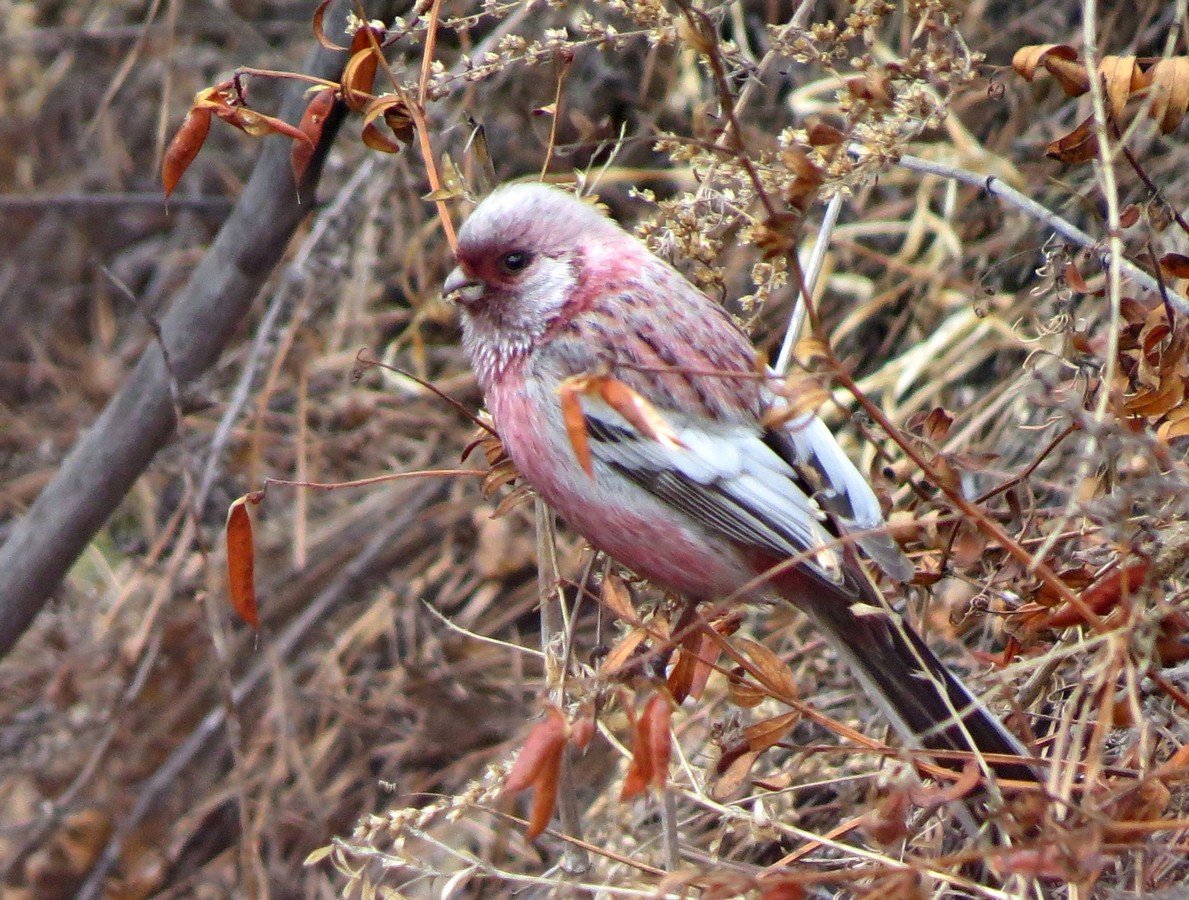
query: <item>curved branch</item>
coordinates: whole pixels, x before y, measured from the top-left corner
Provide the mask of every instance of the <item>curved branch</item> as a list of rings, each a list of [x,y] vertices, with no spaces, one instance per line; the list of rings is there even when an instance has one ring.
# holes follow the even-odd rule
[[[172,438],[177,424],[170,396],[171,376],[183,390],[213,366],[287,246],[299,223],[309,213],[323,162],[346,112],[338,109],[327,122],[299,194],[290,171],[290,141],[279,137],[268,137],[246,187],[199,265],[160,321],[161,341],[150,344],[116,396],[111,399],[94,425],[81,436],[49,484],[14,528],[0,551],[0,657],[15,644],[78,557],[156,454]],[[319,47],[306,58],[306,72],[337,81],[348,58],[345,53]],[[297,84],[287,94],[279,116],[295,122],[305,107],[304,85]],[[369,14],[386,19],[407,4],[394,0],[381,0]],[[343,22],[351,0],[340,0],[334,7],[335,22]],[[171,364],[167,369],[162,351],[163,344]]]

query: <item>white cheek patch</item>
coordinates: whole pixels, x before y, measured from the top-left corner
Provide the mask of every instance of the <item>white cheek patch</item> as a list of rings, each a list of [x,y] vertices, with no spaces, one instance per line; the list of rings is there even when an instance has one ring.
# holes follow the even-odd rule
[[[568,301],[576,285],[573,270],[568,260],[539,255],[533,262],[521,283],[519,295],[511,306],[509,319],[518,320],[516,324],[535,336],[542,334]]]
[[[513,357],[529,351],[565,306],[574,292],[576,281],[570,261],[541,255],[536,258],[516,285],[463,311],[464,347],[477,367],[503,368]]]

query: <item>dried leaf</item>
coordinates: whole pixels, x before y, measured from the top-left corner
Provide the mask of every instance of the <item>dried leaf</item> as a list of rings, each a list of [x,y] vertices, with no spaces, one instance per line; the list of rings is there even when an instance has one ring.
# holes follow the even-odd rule
[[[744,638],[735,638],[737,642],[762,677],[764,685],[776,699],[793,700],[800,694],[790,667],[772,651],[761,643]]]
[[[908,835],[907,817],[911,807],[908,789],[896,785],[866,817],[863,823],[863,831],[877,843],[884,846],[895,845]]]
[[[597,725],[593,705],[589,704],[584,704],[583,708],[570,727],[570,743],[580,751],[585,751],[591,742],[597,730]]]
[[[315,36],[319,44],[323,47],[327,49],[339,51],[347,51],[347,47],[339,45],[327,38],[324,31],[324,20],[325,14],[332,0],[321,0],[313,15],[312,24],[312,28]]]
[[[404,98],[394,94],[386,94],[369,102],[364,110],[364,123],[361,137],[367,146],[380,152],[397,153],[412,140],[414,135],[412,118],[408,115],[408,108]],[[396,139],[394,140],[380,131],[376,123],[382,117]]]
[[[601,596],[602,603],[622,621],[635,625],[639,625],[641,620],[635,609],[630,591],[628,587],[619,576],[611,571],[603,581]]]
[[[728,697],[730,702],[742,708],[753,708],[761,703],[768,695],[765,689],[756,684],[748,677],[742,667],[736,666],[728,674]]]
[[[264,495],[260,492],[252,492],[237,499],[229,507],[225,531],[227,556],[229,592],[233,608],[243,621],[255,629],[260,628],[254,580],[254,545],[251,519],[247,509],[247,503],[258,504]]]
[[[808,143],[814,147],[839,145],[845,142],[846,136],[844,132],[826,123],[818,121],[809,126],[808,133]]]
[[[327,88],[316,92],[311,98],[304,112],[298,128],[306,137],[307,141],[295,141],[291,149],[291,165],[295,183],[300,186],[303,182],[317,145],[321,139],[323,128],[334,107],[336,93],[333,89]]]
[[[649,634],[642,626],[632,629],[605,657],[600,668],[601,674],[608,678],[615,678],[621,676],[629,663],[635,656],[641,645]]]
[[[656,409],[651,403],[624,383],[609,377],[599,377],[593,381],[601,398],[642,434],[657,442],[674,449],[684,447],[669,423]]]
[[[355,49],[343,71],[341,82],[343,100],[352,111],[362,110],[373,98],[371,94],[378,66],[378,56],[365,40],[365,45],[360,49]],[[356,42],[360,35],[366,35],[366,30],[361,28],[356,35]]]
[[[667,681],[668,690],[676,702],[680,703],[688,697],[696,699],[700,698],[715,664],[721,653],[720,645],[709,635],[699,631],[686,636],[678,649],[676,661]]]
[[[505,794],[515,794],[531,786],[534,792],[526,838],[531,841],[544,832],[552,815],[556,800],[561,764],[568,731],[565,716],[557,707],[548,707],[542,720],[536,724],[530,732],[505,782]]]
[[[1064,275],[1066,283],[1074,290],[1080,293],[1090,293],[1089,286],[1080,272],[1072,262],[1065,265]]]
[[[1150,117],[1158,122],[1158,126],[1162,133],[1169,133],[1176,129],[1184,119],[1189,108],[1189,56],[1180,56],[1158,61],[1146,74],[1151,82],[1151,94]]]
[[[1159,263],[1161,270],[1167,277],[1176,278],[1189,278],[1189,256],[1177,253],[1167,253],[1160,258]]]
[[[1096,614],[1101,615],[1114,608],[1123,598],[1134,595],[1146,578],[1150,563],[1147,559],[1141,558],[1126,566],[1117,567],[1083,592],[1080,599]],[[1071,605],[1064,605],[1041,622],[1043,627],[1056,629],[1085,624],[1085,618],[1080,609]]]
[[[800,711],[791,711],[761,721],[753,724],[744,729],[744,736],[750,750],[762,753],[779,743],[793,726],[800,716]]]
[[[162,181],[165,197],[170,196],[182,176],[200,151],[209,132],[212,114],[211,109],[194,107],[190,110],[171,142],[163,157],[162,168]]]
[[[664,788],[667,778],[671,746],[670,728],[672,709],[669,699],[662,692],[657,692],[648,701],[643,712],[636,720],[633,739],[633,755],[620,797],[624,802],[640,795],[650,786],[660,790]]]
[[[1095,158],[1098,153],[1098,142],[1093,115],[1090,116],[1076,127],[1073,131],[1047,145],[1044,152],[1047,157],[1058,160],[1068,165],[1083,163]]]
[[[579,465],[589,477],[594,478],[593,463],[585,417],[581,404],[580,395],[584,385],[582,380],[568,379],[558,387],[563,418],[569,442]]]
[[[1013,55],[1012,66],[1016,72],[1030,82],[1034,79],[1037,67],[1050,55],[1074,62],[1078,57],[1077,51],[1072,46],[1061,44],[1043,44],[1041,45],[1030,45],[1022,47]]]
[[[724,756],[724,761],[730,759],[727,763],[719,769],[721,776],[711,789],[711,797],[720,803],[730,800],[738,795],[760,754],[754,751],[745,750],[737,754],[732,754],[728,757]]]
[[[1100,62],[1099,71],[1103,79],[1111,114],[1118,123],[1122,118],[1126,104],[1132,93],[1147,87],[1151,83],[1139,66],[1135,56],[1104,56]]]

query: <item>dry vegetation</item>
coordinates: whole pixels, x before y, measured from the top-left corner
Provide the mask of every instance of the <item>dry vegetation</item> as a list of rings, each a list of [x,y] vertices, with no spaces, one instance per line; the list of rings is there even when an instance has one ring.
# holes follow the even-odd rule
[[[385,53],[397,84],[425,97],[432,175],[416,143],[396,156],[365,149],[354,117],[329,160],[316,208],[222,362],[182,399],[186,419],[0,670],[0,849],[5,897],[328,895],[382,886],[408,896],[545,894],[601,884],[606,896],[652,896],[663,889],[705,896],[1147,896],[1189,881],[1189,607],[1189,495],[1185,277],[1189,167],[1184,124],[1149,119],[1143,72],[1069,91],[1039,70],[1030,84],[1010,68],[1021,47],[1063,42],[1055,58],[1087,66],[1083,2],[764,0],[704,4],[708,19],[673,2],[449,3],[408,9]],[[890,519],[919,572],[907,606],[932,643],[1047,760],[1045,793],[987,800],[996,827],[967,838],[942,787],[916,787],[910,758],[798,614],[750,609],[722,629],[764,682],[712,675],[701,698],[671,710],[673,753],[665,788],[619,801],[632,758],[632,714],[655,696],[678,608],[644,584],[627,589],[563,529],[554,546],[533,505],[482,495],[483,453],[472,454],[467,475],[324,492],[273,486],[255,513],[259,635],[233,616],[219,537],[229,502],[271,476],[327,482],[458,466],[475,425],[413,379],[358,362],[360,350],[428,380],[472,410],[481,403],[438,289],[451,256],[430,192],[438,177],[455,223],[466,208],[459,191],[542,171],[563,182],[578,177],[663,254],[736,312],[775,359],[797,291],[789,252],[812,243],[826,200],[844,196],[811,316],[833,352],[802,342],[794,383],[812,395],[894,511]],[[149,321],[168,305],[237,196],[260,144],[218,122],[165,209],[158,196],[160,157],[191,96],[242,66],[295,70],[312,40],[305,0],[0,3],[0,242],[0,540],[154,337]],[[599,730],[560,779],[563,820],[531,845],[503,782],[534,721],[563,730]],[[1184,2],[1101,3],[1091,56],[1177,57],[1189,53]],[[979,186],[989,176],[1044,205],[1047,222]],[[276,83],[253,78],[251,104],[271,112]],[[1090,117],[1088,131],[1053,151],[1082,161],[1046,159],[1045,150]],[[1165,295],[1141,289],[1125,259],[1158,276]],[[893,426],[857,409],[845,372]],[[1067,223],[1093,236],[1091,248],[1053,233]],[[954,492],[976,501],[981,520],[954,506]],[[433,66],[423,70],[425,37],[436,30]]]

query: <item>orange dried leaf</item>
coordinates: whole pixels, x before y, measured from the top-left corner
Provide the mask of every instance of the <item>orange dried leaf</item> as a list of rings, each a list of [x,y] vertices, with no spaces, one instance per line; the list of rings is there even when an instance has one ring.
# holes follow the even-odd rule
[[[312,24],[312,29],[319,44],[323,47],[327,49],[339,51],[347,51],[347,47],[339,45],[327,38],[324,31],[324,20],[325,14],[332,0],[321,0],[313,15]]]
[[[505,793],[514,794],[533,785],[553,756],[559,760],[567,738],[566,718],[560,709],[551,706],[546,708],[544,717],[533,726],[505,782]]]
[[[735,639],[761,676],[762,682],[775,698],[789,700],[796,699],[800,693],[789,666],[772,651],[761,643],[744,638]]]
[[[1169,133],[1178,127],[1184,119],[1189,108],[1189,56],[1179,56],[1157,62],[1146,74],[1151,81],[1151,94],[1150,117],[1158,122],[1158,126],[1162,133]]]
[[[630,800],[640,795],[650,786],[663,790],[667,777],[671,749],[670,728],[672,708],[666,696],[658,692],[649,699],[644,710],[635,723],[633,739],[633,754],[628,773],[620,795],[621,800]]]
[[[696,699],[701,697],[713,668],[721,653],[721,648],[713,638],[702,632],[687,635],[678,652],[677,660],[668,680],[668,688],[675,701],[680,703],[689,696]]]
[[[1030,45],[1022,47],[1013,55],[1012,66],[1014,70],[1028,81],[1032,81],[1039,65],[1050,55],[1072,61],[1076,61],[1078,57],[1077,51],[1071,46],[1062,44],[1044,44],[1040,45]]]
[[[194,107],[189,112],[174,137],[164,155],[162,166],[162,181],[165,197],[170,196],[181,177],[188,168],[201,149],[209,132],[212,114],[209,108]]]
[[[621,674],[625,668],[632,659],[647,636],[647,631],[641,627],[632,629],[605,657],[600,668],[601,673],[608,678],[614,678]]]
[[[653,440],[671,448],[679,448],[684,446],[668,422],[650,402],[622,382],[608,377],[597,378],[594,384],[603,400],[641,433]]]
[[[1116,568],[1082,593],[1081,599],[1094,613],[1101,615],[1113,608],[1126,596],[1134,595],[1145,579],[1150,565],[1149,560],[1141,558],[1127,566]],[[1071,605],[1064,605],[1041,622],[1044,628],[1063,628],[1083,624],[1086,620],[1080,609]]]
[[[788,732],[793,726],[801,714],[797,711],[792,711],[763,720],[747,727],[744,731],[744,736],[747,741],[749,750],[762,752],[776,745]]]
[[[594,478],[593,462],[585,418],[579,395],[581,387],[579,382],[567,380],[558,387],[564,423],[568,438],[578,464],[589,477]]]
[[[881,800],[877,806],[868,813],[863,823],[863,831],[877,843],[886,846],[896,844],[908,835],[907,817],[911,806],[911,802],[907,788],[897,786],[892,788],[889,794]]]
[[[378,66],[378,57],[371,47],[365,43],[363,49],[353,49],[353,54],[344,68],[341,81],[343,98],[349,108],[356,111],[361,109],[373,99],[371,94]],[[361,28],[356,35],[356,42],[360,35],[366,35],[366,30]]]
[[[229,591],[232,605],[238,615],[254,629],[259,629],[259,619],[254,581],[254,545],[251,520],[247,508],[248,503],[259,503],[262,496],[259,491],[243,496],[234,501],[229,508],[225,531],[226,541]]]
[[[1080,293],[1089,293],[1089,286],[1080,272],[1073,263],[1067,263],[1064,273],[1066,282],[1074,290]]]
[[[328,88],[316,92],[310,100],[304,112],[298,128],[306,137],[307,141],[295,141],[291,149],[291,165],[295,183],[300,186],[304,180],[316,147],[321,139],[323,128],[334,107],[336,92],[332,89]]]
[[[529,824],[525,835],[527,840],[532,841],[541,835],[547,828],[555,807],[559,787],[562,756],[560,752],[545,760],[534,784],[534,792],[530,812]]]
[[[592,710],[580,715],[573,723],[570,730],[570,743],[580,751],[585,751],[590,744],[597,730],[596,721]]]
[[[728,697],[731,703],[742,708],[753,708],[761,703],[767,697],[767,692],[746,676],[742,667],[736,666],[728,673]]]
[[[647,750],[651,758],[651,784],[657,790],[663,790],[666,784],[671,753],[671,731],[672,706],[667,696],[663,692],[659,692],[651,698],[642,717],[648,728],[648,743]]]
[[[733,754],[721,761],[718,770],[721,774],[711,791],[712,798],[720,802],[724,802],[737,796],[760,754],[754,751],[745,750]]]
[[[371,148],[382,152],[397,153],[413,138],[413,126],[406,102],[402,97],[394,94],[387,94],[370,101],[364,111],[364,125],[362,135],[363,142]],[[397,140],[390,138],[379,130],[376,121],[382,117]]]
[[[929,788],[922,785],[911,785],[908,790],[913,804],[923,809],[933,809],[966,797],[979,785],[981,774],[977,760],[971,759],[966,762],[960,776],[951,784],[943,787]]]
[[[1177,253],[1167,253],[1160,258],[1159,263],[1161,270],[1166,276],[1174,278],[1189,278],[1189,256]]]
[[[1100,62],[1099,71],[1103,79],[1112,116],[1117,121],[1121,120],[1126,104],[1132,93],[1148,86],[1149,81],[1138,64],[1136,56],[1104,56]]]
[[[1096,157],[1098,152],[1098,140],[1092,115],[1078,125],[1072,132],[1059,138],[1047,145],[1044,152],[1047,157],[1058,160],[1068,165],[1072,165],[1088,161]]]
[[[635,625],[640,624],[640,619],[633,605],[631,594],[627,586],[619,576],[614,573],[609,573],[603,582],[601,594],[602,603],[618,618],[625,622]]]

